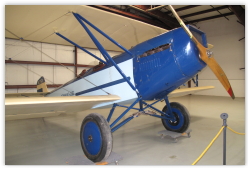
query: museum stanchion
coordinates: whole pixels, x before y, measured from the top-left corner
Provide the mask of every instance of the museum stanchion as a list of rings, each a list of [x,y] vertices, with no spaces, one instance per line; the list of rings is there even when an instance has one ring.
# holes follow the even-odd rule
[[[198,158],[194,161],[192,165],[195,165],[204,155],[212,145],[214,142],[218,137],[221,133],[224,128],[224,125],[223,128],[222,126],[220,130],[210,143]]]
[[[223,134],[223,165],[226,165],[226,131],[228,114],[227,113],[223,113],[219,116],[223,119],[223,127],[224,125]]]
[[[235,131],[229,127],[227,125],[227,121],[228,115],[227,113],[223,113],[219,116],[223,119],[223,124],[221,128],[217,134],[213,139],[202,153],[192,164],[193,165],[195,165],[204,155],[212,145],[217,138],[218,138],[222,131],[223,131],[223,165],[226,165],[226,130],[227,128],[233,132],[240,135],[245,135],[245,133],[240,133]]]

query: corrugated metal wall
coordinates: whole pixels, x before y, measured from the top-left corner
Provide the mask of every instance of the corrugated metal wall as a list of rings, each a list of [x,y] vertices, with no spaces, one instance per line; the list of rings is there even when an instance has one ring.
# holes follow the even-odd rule
[[[5,39],[5,60],[11,59],[14,60],[30,61],[49,62],[72,63],[74,64],[74,56],[75,54],[73,46],[65,46],[61,45],[49,44],[37,42],[27,42],[30,44],[40,50],[40,52],[26,43],[19,40]],[[22,64],[15,64],[5,63],[5,85],[35,85],[37,81],[40,77],[39,75],[44,76],[46,80],[47,84],[63,84],[70,80],[74,78],[74,66],[67,66],[67,68],[59,65],[58,66],[48,65]],[[90,65],[94,65],[98,64],[98,60],[95,59],[86,53],[78,49],[77,52],[77,63],[80,64]],[[26,88],[24,89],[5,89],[5,93],[37,92],[35,88]],[[95,49],[86,49],[88,50],[97,56],[103,58],[99,50]],[[122,52],[109,51],[109,54],[112,56],[120,54]],[[88,69],[90,68],[78,67],[77,73],[79,74],[84,69]],[[53,88],[48,89],[53,91]]]

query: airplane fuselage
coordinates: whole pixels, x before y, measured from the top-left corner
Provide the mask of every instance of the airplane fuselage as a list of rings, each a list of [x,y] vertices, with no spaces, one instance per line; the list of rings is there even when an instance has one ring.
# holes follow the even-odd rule
[[[182,28],[178,28],[165,33],[139,44],[129,50],[134,55],[132,56],[125,52],[117,56],[113,57],[113,59],[118,65],[126,76],[136,88],[139,92],[143,100],[153,100],[162,98],[186,82],[193,77],[207,65],[199,58],[199,52],[195,44],[190,39]],[[115,103],[129,104],[137,98],[137,94],[131,88],[111,63],[106,65],[100,65],[90,69],[87,71],[80,77],[75,78],[62,86],[54,90],[46,96],[64,96],[73,95],[77,96],[82,95],[86,96],[93,95],[103,95],[112,94],[120,96],[122,98]],[[206,38],[204,33],[190,26],[188,26],[197,39],[205,46],[207,46]],[[104,103],[94,107],[102,107],[111,105],[113,103]]]

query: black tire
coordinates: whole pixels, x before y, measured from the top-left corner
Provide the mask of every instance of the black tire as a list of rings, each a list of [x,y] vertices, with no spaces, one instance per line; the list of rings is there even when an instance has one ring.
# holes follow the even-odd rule
[[[170,120],[162,119],[162,123],[163,125],[167,130],[181,133],[185,132],[189,127],[190,122],[190,118],[189,113],[185,106],[182,105],[182,104],[175,102],[171,102],[173,103],[170,103],[171,108],[174,115],[176,119],[176,121],[174,122]],[[163,109],[162,111],[166,113],[167,109],[167,104]],[[163,114],[162,116],[164,116]]]
[[[101,115],[96,113],[91,113],[85,117],[82,123],[80,131],[80,138],[81,144],[83,151],[87,158],[93,161],[94,162],[99,162],[108,158],[112,150],[112,136],[109,124],[108,123],[105,118]]]

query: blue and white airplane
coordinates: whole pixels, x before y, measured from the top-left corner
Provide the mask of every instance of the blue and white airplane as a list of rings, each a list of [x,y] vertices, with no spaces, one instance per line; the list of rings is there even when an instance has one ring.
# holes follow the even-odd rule
[[[87,115],[82,122],[80,134],[80,138],[83,151],[88,158],[95,162],[106,161],[112,150],[112,133],[139,115],[144,114],[159,118],[161,119],[164,127],[168,130],[182,133],[188,129],[190,121],[189,114],[186,108],[179,103],[175,102],[170,103],[168,98],[172,96],[178,96],[192,93],[197,91],[215,88],[211,86],[177,89],[183,84],[194,77],[199,72],[208,65],[218,78],[229,94],[234,99],[234,95],[231,86],[225,74],[212,55],[208,50],[208,45],[205,33],[190,25],[186,26],[179,17],[173,8],[169,5],[170,8],[182,27],[175,29],[143,42],[128,50],[123,47],[103,32],[77,13],[72,13],[89,35],[106,60],[103,60],[81,47],[58,32],[56,34],[89,54],[99,60],[100,64],[88,70],[84,70],[79,76],[50,92],[48,91],[43,77],[38,80],[38,93],[14,94],[6,94],[6,117],[12,117],[17,115],[23,118],[29,118],[51,116],[57,116],[64,112],[76,112],[94,108],[102,108],[111,107],[110,113],[107,119],[100,114],[94,113]],[[102,46],[85,24],[87,24],[93,28],[119,47],[126,52],[112,58]],[[112,122],[110,121],[116,107],[125,107],[126,109],[121,115]],[[156,109],[153,105],[165,99],[166,105],[162,110]],[[130,109],[135,110],[135,113],[124,120],[120,121]],[[146,102],[154,100],[150,105]],[[136,104],[140,104],[137,109]]]

